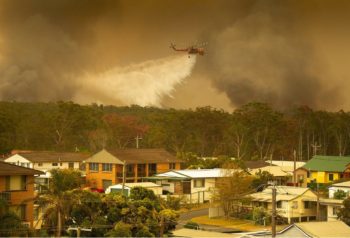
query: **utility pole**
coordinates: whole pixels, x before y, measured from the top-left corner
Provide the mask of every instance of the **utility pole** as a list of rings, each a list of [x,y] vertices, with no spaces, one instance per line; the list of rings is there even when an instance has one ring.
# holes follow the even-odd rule
[[[316,189],[317,201],[317,205],[316,216],[316,220],[319,221],[320,221],[320,211],[319,196],[319,184],[317,183],[317,179],[316,181],[316,185],[317,191]]]
[[[293,178],[293,185],[296,186],[296,150],[293,150],[293,155],[294,163]]]
[[[315,142],[314,144],[311,144],[311,146],[313,149],[313,155],[316,156],[317,154],[317,150],[322,146],[317,144],[319,143]]]
[[[275,238],[276,236],[276,189],[275,184],[273,184],[272,191],[272,220],[271,224],[272,228],[272,238]]]
[[[139,140],[142,140],[142,137],[138,137],[140,136],[138,134],[135,139],[136,141],[136,148],[139,149]]]
[[[122,179],[122,195],[124,195],[125,183],[125,174],[126,170],[125,172],[126,168],[126,162],[124,159],[123,164]]]

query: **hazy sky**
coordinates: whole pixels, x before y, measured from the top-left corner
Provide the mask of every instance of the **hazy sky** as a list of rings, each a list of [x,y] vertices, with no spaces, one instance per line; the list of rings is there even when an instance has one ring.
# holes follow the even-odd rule
[[[229,0],[225,1],[215,0],[126,0],[122,1],[112,0],[0,0],[0,100],[40,101],[71,100],[83,103],[94,102],[119,105],[134,104],[184,108],[209,105],[229,110],[250,101],[262,101],[271,103],[278,107],[305,104],[316,108],[332,110],[350,109],[349,83],[350,41],[350,1],[344,0]],[[184,47],[195,42],[207,42],[206,55],[188,59],[186,55],[172,51],[168,46],[172,42]]]

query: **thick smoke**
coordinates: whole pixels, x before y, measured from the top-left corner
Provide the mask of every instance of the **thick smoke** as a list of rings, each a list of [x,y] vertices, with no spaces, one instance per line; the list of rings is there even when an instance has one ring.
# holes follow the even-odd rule
[[[185,78],[189,76],[196,61],[196,56],[189,58],[185,55],[180,55],[156,60],[152,60],[137,64],[130,65],[125,67],[117,67],[100,74],[94,75],[89,75],[81,81],[84,82],[79,91],[76,100],[82,102],[101,102],[115,104],[122,104],[127,105],[136,104],[142,106],[161,106],[161,101],[164,96],[170,96],[174,89],[178,84],[182,83]]]
[[[344,29],[348,29],[350,2],[343,0],[334,1],[254,0],[180,0],[175,2],[171,0],[146,0],[142,1],[124,0],[0,0],[0,100],[46,101],[53,100],[76,100],[80,102],[95,102],[119,104],[161,105],[186,108],[195,103],[212,105],[218,95],[228,95],[232,108],[254,100],[269,102],[281,108],[295,104],[306,104],[319,108],[330,109],[350,106],[344,103],[340,104],[350,85],[348,81],[349,42],[350,36]],[[205,57],[198,57],[192,76],[187,79],[192,83],[179,85],[180,78],[186,77],[194,62],[184,57],[181,63],[175,58],[163,60],[176,53],[169,49],[170,42],[186,45],[196,41],[208,41]],[[135,86],[135,81],[149,92],[145,99]],[[165,64],[175,68],[173,72],[167,71],[159,73]],[[145,79],[135,79],[144,65]],[[164,96],[173,91],[174,100]],[[175,95],[186,95],[179,100]],[[154,66],[149,62],[155,62],[159,67]],[[178,62],[175,67],[172,62]]]
[[[308,42],[301,39],[293,29],[293,17],[286,7],[284,2],[270,1],[259,1],[247,16],[237,21],[214,37],[213,57],[209,57],[209,62],[213,67],[208,71],[212,76],[214,84],[217,88],[225,92],[234,105],[241,105],[251,101],[269,102],[278,107],[290,106],[294,104],[301,105],[318,106],[324,104],[324,95],[329,90],[321,82],[320,75],[316,75],[311,72],[312,64],[318,61],[313,54],[312,47]],[[335,96],[331,100],[336,101]]]

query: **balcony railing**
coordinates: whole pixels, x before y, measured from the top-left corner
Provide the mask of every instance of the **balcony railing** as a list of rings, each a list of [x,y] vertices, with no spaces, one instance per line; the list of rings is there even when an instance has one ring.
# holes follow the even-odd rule
[[[10,203],[11,199],[11,193],[9,192],[0,192],[0,199],[4,200],[9,203]]]

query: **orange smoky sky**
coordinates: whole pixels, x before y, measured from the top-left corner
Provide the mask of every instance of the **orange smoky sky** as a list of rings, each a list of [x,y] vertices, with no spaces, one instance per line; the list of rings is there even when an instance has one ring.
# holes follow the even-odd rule
[[[70,100],[86,103],[94,102],[119,105],[132,104],[132,98],[128,101],[122,101],[126,94],[120,90],[131,91],[137,85],[141,85],[135,93],[136,104],[181,108],[187,108],[208,105],[229,110],[251,101],[264,101],[281,108],[302,104],[320,109],[335,110],[350,108],[349,92],[350,86],[348,65],[350,54],[350,34],[348,26],[350,22],[350,2],[345,0],[284,0],[195,0],[126,0],[122,1],[114,0],[0,0],[0,100],[37,101]],[[180,46],[187,46],[196,42],[207,42],[206,55],[189,62],[187,56],[181,61],[168,45],[172,42]],[[152,102],[146,95],[156,94]],[[112,86],[120,88],[108,91]]]

